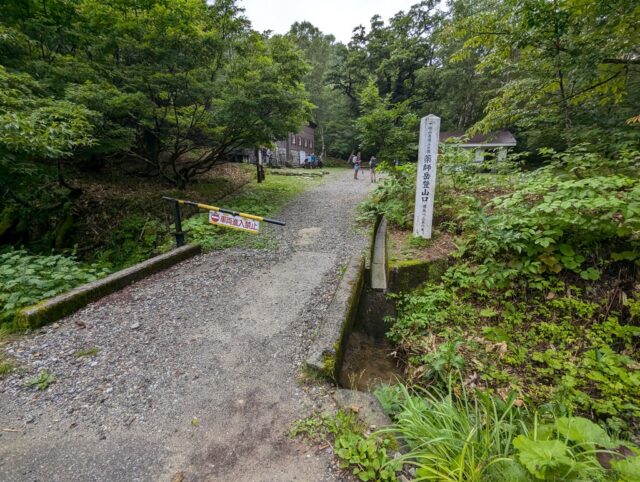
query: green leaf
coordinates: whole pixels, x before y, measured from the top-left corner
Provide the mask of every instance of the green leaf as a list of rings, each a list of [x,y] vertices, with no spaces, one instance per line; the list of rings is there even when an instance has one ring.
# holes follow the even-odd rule
[[[594,444],[607,448],[614,448],[611,439],[602,427],[583,417],[561,417],[556,420],[556,428],[559,434],[568,439],[578,444],[585,444],[589,446],[586,450],[594,450]]]
[[[566,244],[560,244],[559,247],[560,252],[565,256],[569,257],[573,257],[575,254],[575,252],[572,247]]]
[[[625,251],[623,252],[615,253],[611,253],[611,258],[615,261],[627,260],[631,261],[637,259],[639,255],[640,254],[634,251]]]
[[[580,272],[580,275],[582,279],[594,281],[599,279],[600,275],[599,271],[594,268],[587,268],[589,269]]]
[[[519,460],[527,469],[534,476],[539,479],[545,479],[547,472],[565,466],[573,466],[573,460],[567,456],[567,447],[561,440],[532,440],[520,434],[513,442],[514,447],[518,450]]]

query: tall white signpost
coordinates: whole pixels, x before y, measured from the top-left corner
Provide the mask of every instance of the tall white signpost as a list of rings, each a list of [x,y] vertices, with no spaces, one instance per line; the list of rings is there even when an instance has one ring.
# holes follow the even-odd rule
[[[414,228],[413,232],[414,236],[430,239],[432,234],[433,205],[435,190],[440,124],[440,118],[432,114],[421,119],[420,128],[418,161],[414,221]]]

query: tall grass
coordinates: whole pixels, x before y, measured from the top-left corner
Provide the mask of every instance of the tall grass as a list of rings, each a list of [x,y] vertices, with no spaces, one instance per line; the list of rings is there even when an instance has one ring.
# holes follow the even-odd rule
[[[402,400],[395,424],[387,430],[405,442],[410,451],[403,456],[404,462],[416,466],[416,480],[463,481],[502,481],[531,480],[525,469],[514,460],[512,443],[515,437],[526,432],[523,413],[514,405],[515,397],[509,397],[506,402],[481,392],[472,398],[463,393],[457,397],[451,389],[445,394],[435,391],[419,390],[411,393],[403,386],[401,392]]]

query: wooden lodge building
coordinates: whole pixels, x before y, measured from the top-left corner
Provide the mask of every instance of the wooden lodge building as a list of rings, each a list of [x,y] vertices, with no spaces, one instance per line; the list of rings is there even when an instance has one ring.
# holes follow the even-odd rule
[[[289,133],[287,138],[275,141],[275,150],[271,151],[264,149],[262,151],[262,158],[264,165],[297,167],[300,166],[306,157],[315,153],[315,130],[317,126],[313,123],[309,123],[297,133]],[[243,149],[242,160],[251,164],[256,162],[257,149]]]
[[[273,162],[278,165],[285,165],[288,163],[293,166],[298,166],[304,161],[305,157],[315,153],[315,134],[316,124],[310,123],[296,134],[290,133],[287,138],[276,142],[276,145]]]

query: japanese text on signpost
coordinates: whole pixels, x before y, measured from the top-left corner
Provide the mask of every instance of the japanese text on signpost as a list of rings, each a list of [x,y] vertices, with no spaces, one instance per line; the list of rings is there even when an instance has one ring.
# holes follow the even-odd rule
[[[432,233],[433,205],[435,189],[440,123],[440,118],[431,114],[421,119],[420,129],[418,163],[417,170],[416,191],[413,234],[430,240]]]

